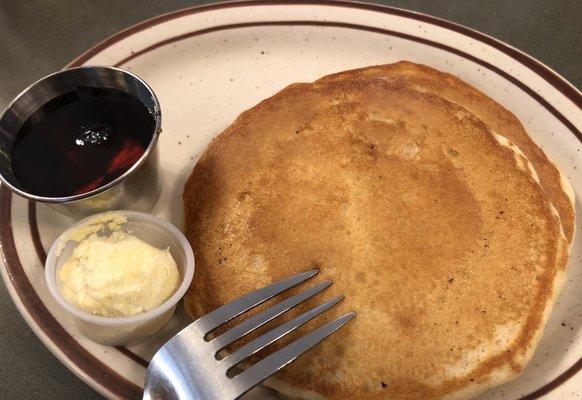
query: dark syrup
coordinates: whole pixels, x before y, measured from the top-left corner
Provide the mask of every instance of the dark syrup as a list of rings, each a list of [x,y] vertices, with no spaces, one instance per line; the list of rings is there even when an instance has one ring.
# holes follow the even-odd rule
[[[151,112],[137,99],[117,89],[79,87],[73,91],[57,97],[32,114],[26,121],[18,132],[12,152],[12,167],[14,175],[22,187],[28,192],[36,195],[50,197],[61,197],[85,193],[109,183],[127,171],[141,156],[149,144],[155,129],[155,119]]]

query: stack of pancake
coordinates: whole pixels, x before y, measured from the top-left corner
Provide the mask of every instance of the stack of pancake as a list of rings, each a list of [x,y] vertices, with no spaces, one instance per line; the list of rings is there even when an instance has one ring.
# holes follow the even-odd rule
[[[289,397],[307,399],[465,399],[516,377],[531,357],[564,279],[569,247],[574,231],[573,191],[558,169],[529,137],[515,116],[490,98],[454,76],[409,61],[334,74],[311,83],[293,84],[247,111],[213,141],[192,172],[184,188],[185,228],[198,260],[195,276],[185,304],[195,318],[244,294],[283,278],[314,267],[321,269],[318,280],[331,279],[335,282],[324,294],[276,321],[275,325],[337,293],[347,296],[340,306],[290,335],[285,344],[324,322],[353,309],[358,314],[354,320],[266,383]]]

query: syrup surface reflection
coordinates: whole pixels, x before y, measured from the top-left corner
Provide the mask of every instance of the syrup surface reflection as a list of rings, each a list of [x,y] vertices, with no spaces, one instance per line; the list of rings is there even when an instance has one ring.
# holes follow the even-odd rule
[[[59,96],[46,104],[31,115],[22,126],[17,135],[12,152],[12,167],[14,175],[22,186],[29,192],[39,196],[60,197],[86,193],[110,182],[123,174],[141,157],[151,140],[156,122],[149,110],[137,99],[117,89],[94,88],[79,86],[75,90]]]

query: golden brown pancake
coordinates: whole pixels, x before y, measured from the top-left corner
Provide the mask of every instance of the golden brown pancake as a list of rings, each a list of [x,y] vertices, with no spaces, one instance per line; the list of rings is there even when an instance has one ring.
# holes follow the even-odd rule
[[[185,304],[193,316],[199,316],[242,295],[277,280],[316,266],[322,270],[317,279],[331,279],[335,282],[326,293],[303,307],[302,311],[336,294],[346,294],[345,302],[292,335],[290,341],[327,320],[354,309],[358,317],[282,371],[269,384],[289,395],[309,399],[414,399],[469,398],[487,388],[514,378],[529,360],[563,278],[562,260],[566,245],[558,215],[529,168],[527,159],[497,139],[490,128],[466,109],[432,93],[421,92],[401,82],[369,77],[291,85],[243,114],[211,144],[194,169],[184,188],[185,230],[196,254],[197,269]]]
[[[561,219],[565,235],[571,244],[573,238],[575,223],[575,215],[572,191],[569,183],[540,147],[536,145],[526,132],[519,120],[509,111],[486,95],[460,79],[454,76],[423,65],[405,61],[395,63],[369,67],[346,71],[326,76],[322,80],[330,80],[355,79],[369,77],[388,79],[401,79],[408,84],[422,91],[430,91],[464,107],[488,125],[495,131],[517,145],[533,165],[540,179],[541,184],[550,200],[557,209]]]

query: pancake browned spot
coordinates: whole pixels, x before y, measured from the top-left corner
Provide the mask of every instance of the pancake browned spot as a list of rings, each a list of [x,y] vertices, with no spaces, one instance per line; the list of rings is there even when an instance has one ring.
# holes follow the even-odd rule
[[[359,315],[349,324],[290,365],[268,383],[284,393],[303,398],[358,399],[405,399],[468,398],[489,387],[512,379],[529,360],[563,276],[561,265],[566,245],[559,218],[524,157],[498,140],[489,127],[467,110],[436,95],[416,90],[403,82],[368,78],[334,80],[292,85],[243,114],[212,143],[194,169],[184,189],[186,233],[197,256],[197,271],[185,303],[193,315],[200,315],[271,282],[318,265],[321,270],[318,280],[330,278],[335,282],[323,295],[285,316],[284,320],[335,294],[345,293],[347,299],[338,307],[290,336],[287,342],[337,315],[353,310]]]
[[[369,77],[385,79],[400,79],[408,85],[417,89],[437,94],[464,107],[488,125],[495,131],[517,145],[533,165],[540,179],[541,184],[560,216],[565,235],[571,244],[575,227],[575,216],[573,192],[569,183],[566,178],[562,176],[558,168],[529,136],[515,115],[486,95],[460,79],[454,76],[423,65],[405,61],[395,63],[350,70],[327,76],[321,79],[327,81],[347,79],[351,80]]]

